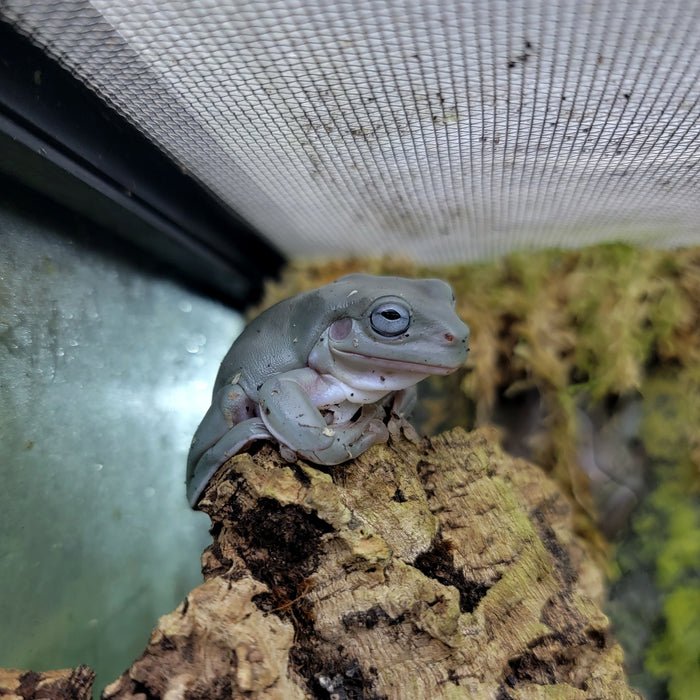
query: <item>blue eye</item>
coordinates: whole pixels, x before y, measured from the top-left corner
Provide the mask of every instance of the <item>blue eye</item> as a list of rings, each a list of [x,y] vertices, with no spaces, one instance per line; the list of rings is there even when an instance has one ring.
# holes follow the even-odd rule
[[[374,331],[380,335],[386,337],[396,337],[402,334],[409,328],[410,322],[410,312],[405,306],[397,302],[392,301],[381,304],[371,312],[370,319],[371,325]]]

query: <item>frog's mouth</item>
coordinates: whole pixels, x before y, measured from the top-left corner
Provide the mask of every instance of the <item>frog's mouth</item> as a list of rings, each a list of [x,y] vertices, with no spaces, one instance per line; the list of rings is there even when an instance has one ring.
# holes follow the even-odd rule
[[[343,357],[343,362],[353,367],[353,369],[384,371],[388,373],[395,372],[403,374],[444,375],[450,374],[460,367],[461,363],[454,366],[447,366],[390,359],[342,350],[333,347],[332,354]]]

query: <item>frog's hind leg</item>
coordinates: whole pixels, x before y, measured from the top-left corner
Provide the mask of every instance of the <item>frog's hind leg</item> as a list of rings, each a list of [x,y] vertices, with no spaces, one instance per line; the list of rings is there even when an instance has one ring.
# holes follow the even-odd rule
[[[201,422],[193,438],[187,462],[187,493],[189,502],[193,506],[206,485],[221,464],[255,440],[269,438],[270,434],[262,422],[257,416],[257,406],[238,385],[227,384],[217,390],[213,397],[211,405]]]
[[[236,454],[257,440],[269,439],[271,435],[260,418],[253,418],[232,426],[226,433],[197,459],[188,464],[187,481],[187,496],[191,507],[195,506],[202,492],[219,467]]]

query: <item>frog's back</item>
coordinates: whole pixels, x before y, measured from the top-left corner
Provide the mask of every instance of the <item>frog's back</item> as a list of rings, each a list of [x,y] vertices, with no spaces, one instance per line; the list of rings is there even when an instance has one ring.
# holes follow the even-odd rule
[[[283,300],[263,312],[249,323],[234,342],[223,361],[216,379],[214,391],[238,377],[237,383],[245,390],[249,397],[255,399],[260,385],[270,376],[306,366],[309,353],[328,324],[328,304],[321,290],[317,289]]]

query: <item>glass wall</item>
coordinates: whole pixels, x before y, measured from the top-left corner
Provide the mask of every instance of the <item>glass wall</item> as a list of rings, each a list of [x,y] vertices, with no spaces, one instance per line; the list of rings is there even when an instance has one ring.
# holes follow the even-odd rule
[[[0,666],[46,670],[86,663],[98,672],[96,687],[100,690],[122,672],[143,649],[158,617],[172,610],[201,579],[198,556],[209,541],[207,518],[188,509],[184,489],[185,459],[191,437],[207,406],[218,365],[242,324],[240,315],[171,281],[164,271],[122,248],[90,223],[30,194],[1,187],[0,192],[0,556]]]

